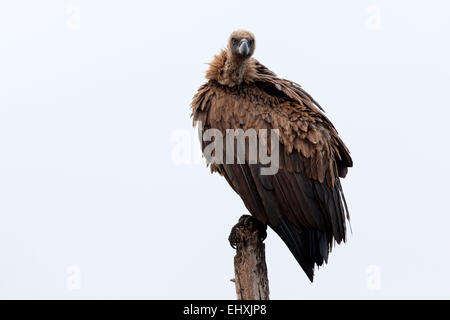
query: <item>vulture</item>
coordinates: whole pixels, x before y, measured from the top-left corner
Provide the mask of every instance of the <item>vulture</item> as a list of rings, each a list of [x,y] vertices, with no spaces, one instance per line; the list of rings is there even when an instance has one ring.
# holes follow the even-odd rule
[[[211,171],[222,175],[235,192],[241,197],[252,218],[260,222],[264,227],[269,226],[281,237],[311,282],[313,281],[315,265],[320,266],[328,262],[329,253],[335,245],[346,241],[346,225],[350,218],[340,179],[345,177],[349,168],[353,165],[349,151],[339,136],[337,131],[320,106],[299,84],[279,77],[253,57],[255,49],[255,37],[251,32],[244,30],[237,30],[230,35],[226,48],[213,58],[206,73],[207,82],[200,87],[193,98],[191,105],[194,126],[198,125],[201,132],[211,129],[217,130],[225,136],[228,130],[276,130],[278,138],[275,145],[267,139],[266,144],[269,154],[276,147],[279,159],[277,169],[273,174],[262,174],[261,170],[267,164],[249,161],[247,149],[245,153],[245,159],[238,159],[233,155],[235,161],[208,161]],[[201,138],[201,145],[204,153],[209,142]]]

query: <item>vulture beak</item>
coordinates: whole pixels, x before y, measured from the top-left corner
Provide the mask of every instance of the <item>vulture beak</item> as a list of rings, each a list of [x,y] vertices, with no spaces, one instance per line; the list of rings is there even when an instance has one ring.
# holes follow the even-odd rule
[[[248,43],[247,39],[242,39],[239,45],[239,54],[244,57],[248,56],[248,55],[250,51],[248,44]]]

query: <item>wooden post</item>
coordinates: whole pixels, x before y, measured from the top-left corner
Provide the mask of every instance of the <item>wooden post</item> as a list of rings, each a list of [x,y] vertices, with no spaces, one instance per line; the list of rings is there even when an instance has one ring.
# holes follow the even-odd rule
[[[235,279],[234,279],[236,290],[238,300],[269,300],[269,288],[266,263],[265,258],[265,247],[261,233],[261,225],[257,226],[258,221],[248,216],[243,216],[238,224],[232,230],[233,241],[236,248],[236,254],[234,258]],[[248,223],[241,223],[241,220],[245,217],[251,218]],[[265,226],[264,231],[265,234]]]

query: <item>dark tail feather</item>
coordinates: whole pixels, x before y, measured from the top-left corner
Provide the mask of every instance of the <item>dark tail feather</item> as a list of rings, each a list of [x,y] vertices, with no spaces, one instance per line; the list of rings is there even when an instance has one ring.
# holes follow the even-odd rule
[[[317,230],[313,230],[301,229],[297,227],[285,218],[282,218],[280,223],[276,226],[271,226],[274,230],[282,239],[286,244],[308,277],[311,282],[313,282],[314,274],[314,267],[316,263],[319,266],[328,261],[329,246],[326,235],[324,232]]]

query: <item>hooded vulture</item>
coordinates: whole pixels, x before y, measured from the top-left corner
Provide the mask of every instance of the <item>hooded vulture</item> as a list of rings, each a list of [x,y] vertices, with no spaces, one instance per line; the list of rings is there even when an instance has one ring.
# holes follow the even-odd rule
[[[266,226],[270,226],[282,239],[288,247],[310,280],[313,281],[315,265],[320,266],[328,261],[328,255],[335,243],[340,243],[346,240],[346,221],[349,217],[340,179],[346,176],[348,167],[352,167],[352,159],[349,152],[332,123],[324,114],[319,104],[299,85],[291,81],[280,78],[252,56],[255,49],[255,39],[253,33],[243,30],[239,30],[232,33],[228,41],[227,48],[214,57],[206,73],[207,82],[200,87],[191,104],[194,125],[198,123],[201,131],[216,129],[225,135],[227,129],[242,130],[278,129],[278,146],[279,158],[278,169],[275,174],[267,175],[261,174],[262,163],[251,163],[246,156],[245,161],[231,163],[218,161],[209,163],[212,172],[217,172],[224,177],[230,185],[239,195],[252,216]],[[202,148],[204,152],[208,143],[202,141]]]

